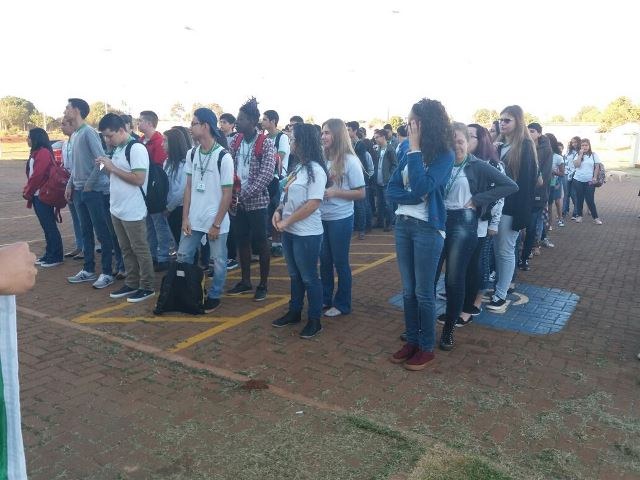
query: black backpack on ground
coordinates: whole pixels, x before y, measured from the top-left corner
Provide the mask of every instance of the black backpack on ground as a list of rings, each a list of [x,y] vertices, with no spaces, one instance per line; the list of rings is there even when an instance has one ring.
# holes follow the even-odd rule
[[[203,305],[204,292],[202,283],[204,275],[202,269],[197,265],[180,262],[174,262],[169,265],[169,270],[162,280],[160,292],[153,314],[160,315],[165,312],[181,312],[195,315],[204,313],[204,303]]]
[[[167,175],[162,166],[153,163],[150,158],[149,165],[147,187],[147,193],[145,194],[142,186],[139,187],[144,199],[147,209],[150,214],[160,213],[166,210],[169,187],[169,183]],[[126,145],[125,154],[127,162],[131,165],[130,158],[130,152],[133,145],[140,142],[133,140]]]

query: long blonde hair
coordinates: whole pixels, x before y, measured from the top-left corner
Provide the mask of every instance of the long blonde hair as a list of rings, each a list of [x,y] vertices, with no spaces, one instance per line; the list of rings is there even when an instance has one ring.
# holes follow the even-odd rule
[[[523,109],[518,105],[512,105],[502,109],[501,116],[506,113],[512,116],[516,124],[513,133],[510,143],[511,148],[506,155],[506,171],[511,174],[514,181],[518,181],[521,162],[523,144],[528,140],[528,142],[533,150],[533,154],[537,170],[538,161],[536,149],[525,123]],[[506,136],[501,132],[497,140],[501,142],[506,142]]]
[[[333,118],[324,122],[322,126],[323,130],[326,126],[331,131],[333,140],[331,146],[324,149],[325,159],[330,162],[329,175],[337,185],[341,185],[345,169],[345,159],[348,154],[355,155],[355,154],[344,120]]]

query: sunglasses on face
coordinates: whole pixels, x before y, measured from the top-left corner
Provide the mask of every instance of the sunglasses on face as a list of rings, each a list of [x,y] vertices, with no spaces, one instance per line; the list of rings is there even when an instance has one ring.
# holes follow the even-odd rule
[[[499,121],[499,123],[509,124],[512,120],[513,119],[507,118],[500,118]]]

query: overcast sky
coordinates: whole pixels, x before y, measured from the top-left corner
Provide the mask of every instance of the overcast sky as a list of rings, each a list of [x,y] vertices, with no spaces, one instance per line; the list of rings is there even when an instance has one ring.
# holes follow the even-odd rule
[[[163,116],[177,100],[188,108],[194,101],[215,102],[234,115],[245,98],[256,95],[262,110],[274,109],[287,119],[291,114],[312,115],[317,122],[335,116],[347,119],[387,118],[387,113],[405,116],[413,102],[424,96],[441,100],[453,117],[466,122],[478,107],[499,109],[514,102],[542,118],[558,113],[570,117],[585,103],[603,107],[616,96],[625,95],[640,103],[639,2],[520,1],[411,1],[305,0],[249,1],[224,0],[161,2],[111,0],[105,1],[41,1],[4,3],[0,33],[3,56],[0,96],[14,95],[26,98],[50,115],[59,117],[69,96],[79,96],[91,102],[101,100],[136,114],[143,109],[153,109]]]

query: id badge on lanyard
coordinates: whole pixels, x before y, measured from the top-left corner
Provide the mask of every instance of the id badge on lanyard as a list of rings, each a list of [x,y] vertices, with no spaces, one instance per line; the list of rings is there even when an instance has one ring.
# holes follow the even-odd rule
[[[201,193],[205,192],[205,183],[202,181],[200,181],[196,186],[196,191]]]

